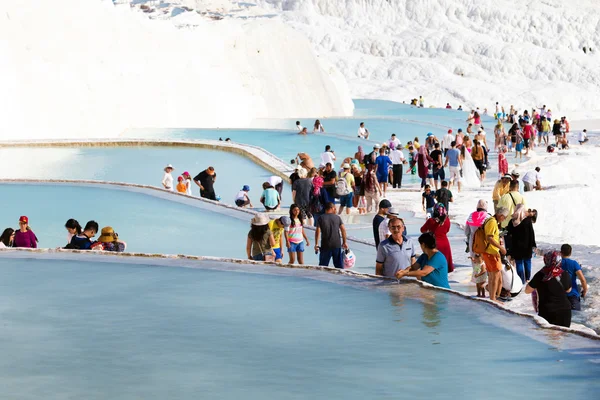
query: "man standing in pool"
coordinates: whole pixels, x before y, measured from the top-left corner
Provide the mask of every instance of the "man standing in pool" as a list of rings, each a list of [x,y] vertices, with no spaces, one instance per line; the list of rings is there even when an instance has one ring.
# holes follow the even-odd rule
[[[315,233],[315,253],[320,252],[319,261],[319,266],[328,266],[331,259],[333,258],[333,263],[336,268],[343,268],[343,249],[349,249],[346,240],[346,231],[341,218],[336,213],[336,208],[334,203],[329,202],[325,206],[325,213],[318,218]],[[321,236],[321,246],[318,245]]]
[[[207,169],[201,172],[193,178],[194,182],[199,186],[200,190],[200,194],[202,198],[204,198],[216,201],[216,197],[214,189],[214,183],[216,180],[216,174],[214,169],[211,165]]]
[[[376,275],[391,277],[395,277],[396,273],[413,265],[416,261],[414,246],[411,240],[404,235],[405,227],[402,219],[395,218],[389,222],[388,227],[392,235],[380,243],[377,250],[376,267]]]

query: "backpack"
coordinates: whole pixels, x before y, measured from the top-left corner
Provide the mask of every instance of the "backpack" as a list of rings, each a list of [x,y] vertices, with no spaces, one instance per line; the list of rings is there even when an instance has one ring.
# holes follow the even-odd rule
[[[319,195],[315,195],[314,193],[311,193],[309,205],[309,210],[313,215],[316,214],[321,214],[323,211],[324,206],[323,205]]]
[[[345,178],[345,174],[344,174],[337,180],[336,185],[336,195],[339,196],[343,196],[347,195],[352,192],[351,191]]]
[[[443,188],[435,192],[435,196],[438,203],[442,203],[446,208],[447,210],[449,203],[449,192],[447,189]]]
[[[472,251],[475,253],[481,254],[485,252],[488,248],[490,244],[487,239],[485,232],[485,227],[488,222],[494,218],[490,217],[482,223],[481,227],[478,227],[474,234],[473,239]]]

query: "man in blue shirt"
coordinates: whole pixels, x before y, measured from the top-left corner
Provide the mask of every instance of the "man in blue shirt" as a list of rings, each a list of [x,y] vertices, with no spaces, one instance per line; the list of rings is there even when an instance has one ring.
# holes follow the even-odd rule
[[[568,272],[572,280],[571,291],[566,294],[571,304],[571,309],[579,311],[581,310],[581,302],[580,304],[581,297],[585,297],[588,289],[587,282],[583,274],[581,267],[577,261],[571,259],[570,257],[572,253],[572,247],[567,244],[563,244],[561,247],[562,264],[561,265],[562,269]],[[577,285],[577,277],[581,282],[582,288],[580,294]]]
[[[458,190],[460,193],[461,187],[461,177],[460,172],[462,168],[462,161],[460,157],[460,151],[456,147],[456,141],[451,141],[451,148],[447,152],[444,167],[449,166],[450,176],[449,187],[451,188],[454,182],[457,181]]]
[[[382,188],[384,198],[386,195],[386,190],[388,181],[389,171],[389,167],[393,164],[391,160],[385,153],[385,149],[381,148],[379,151],[379,156],[377,157],[375,162],[377,166],[376,173],[377,179],[380,184]]]
[[[448,265],[445,256],[437,250],[435,236],[431,233],[423,233],[418,240],[423,253],[413,265],[403,270],[397,271],[396,278],[400,279],[406,276],[411,276],[435,286],[450,289],[448,278]]]

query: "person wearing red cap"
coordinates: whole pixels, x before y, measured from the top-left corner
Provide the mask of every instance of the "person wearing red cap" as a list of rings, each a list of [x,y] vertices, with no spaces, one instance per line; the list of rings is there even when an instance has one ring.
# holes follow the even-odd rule
[[[19,230],[16,231],[13,243],[13,247],[33,248],[37,248],[37,238],[31,229],[28,224],[28,216],[21,216],[19,219]]]

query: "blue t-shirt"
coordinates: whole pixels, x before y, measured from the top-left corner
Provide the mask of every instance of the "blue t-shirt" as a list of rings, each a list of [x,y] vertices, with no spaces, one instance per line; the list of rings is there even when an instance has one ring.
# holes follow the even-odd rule
[[[377,175],[381,176],[385,176],[388,175],[388,166],[392,165],[392,161],[389,157],[384,155],[379,155],[381,156],[378,156],[375,162],[377,166]]]
[[[571,290],[567,295],[569,297],[575,296],[580,297],[580,294],[578,290],[577,281],[577,276],[576,272],[581,270],[581,266],[579,265],[577,261],[570,259],[562,259],[562,266],[561,264],[562,269],[568,272],[570,276],[572,281]]]
[[[438,251],[433,256],[430,260],[424,252],[418,259],[417,262],[422,268],[428,265],[434,268],[434,270],[426,276],[422,277],[423,281],[435,286],[450,289],[450,286],[448,280],[448,266],[447,261],[445,257],[442,253]]]
[[[424,197],[426,201],[426,208],[433,208],[435,205],[435,200],[434,202],[435,195],[435,191],[430,191],[430,194],[428,194],[424,192],[422,193],[422,197]]]
[[[458,167],[459,165],[459,154],[460,154],[459,150],[455,148],[452,148],[447,151],[446,157],[448,160],[448,165],[451,167]]]

